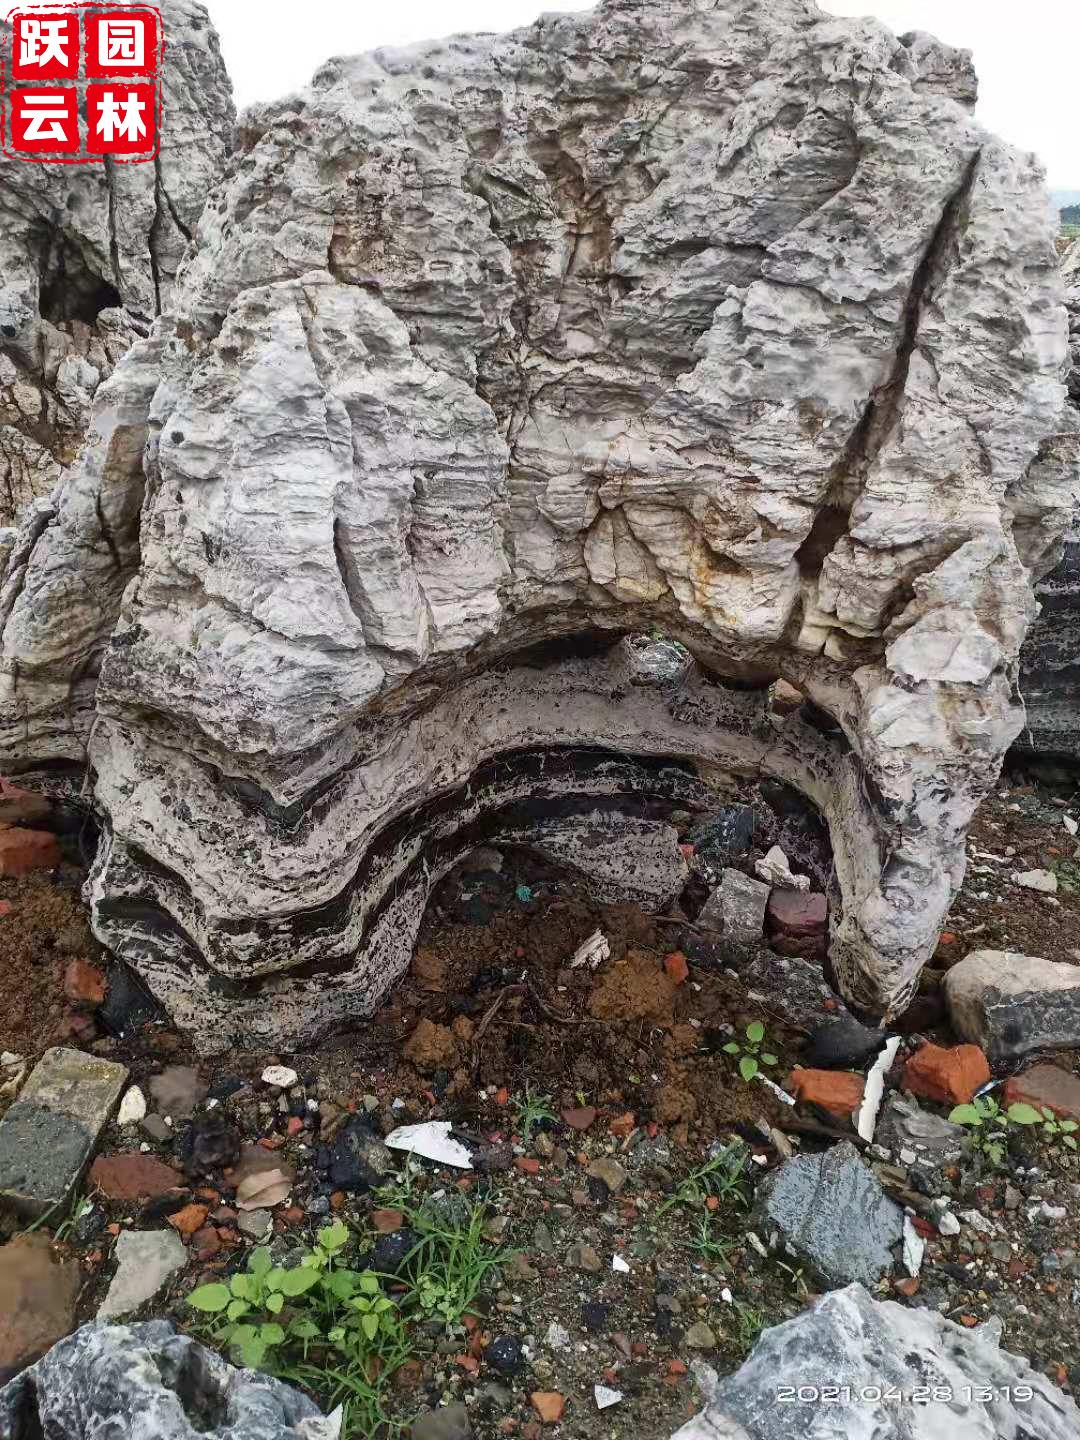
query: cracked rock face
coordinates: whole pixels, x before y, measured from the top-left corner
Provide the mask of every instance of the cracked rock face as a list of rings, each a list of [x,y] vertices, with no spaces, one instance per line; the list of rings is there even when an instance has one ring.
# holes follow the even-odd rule
[[[44,1436],[46,1440],[89,1440],[106,1435],[138,1440],[336,1440],[340,1432],[340,1412],[325,1418],[311,1400],[290,1386],[267,1375],[237,1369],[163,1320],[131,1325],[89,1323],[53,1347],[42,1359],[0,1390],[0,1440],[24,1440],[31,1436]]]
[[[769,777],[800,788],[823,812],[833,843],[831,964],[848,1000],[878,1013],[903,1009],[963,872],[965,826],[1022,723],[1016,658],[1033,610],[1032,577],[1051,565],[1074,498],[1075,456],[1064,434],[1066,322],[1041,175],[973,123],[967,59],[920,35],[901,42],[874,21],[826,18],[807,0],[725,0],[708,10],[672,0],[610,0],[592,13],[551,18],[505,37],[467,37],[327,63],[306,93],[246,113],[231,170],[209,199],[167,313],[98,390],[86,448],[53,502],[37,506],[14,542],[0,596],[0,762],[52,786],[81,787],[88,758],[105,833],[89,887],[95,929],[207,1049],[242,1041],[284,1046],[373,1008],[406,966],[429,889],[450,864],[494,833],[565,819],[565,838],[626,810],[662,825],[673,808],[709,811],[724,773]],[[769,713],[767,686],[781,676],[811,703],[783,720]],[[619,638],[655,628],[688,647],[685,664]]]
[[[205,7],[190,0],[165,0],[161,7],[167,43],[163,78],[165,126],[156,163],[63,165],[24,162],[0,154],[0,526],[10,526],[34,497],[47,495],[74,460],[87,427],[94,393],[138,335],[145,335],[170,294],[179,263],[208,191],[222,171],[234,124],[231,88]],[[0,21],[0,37],[7,46],[7,27]]]
[[[1031,627],[1021,654],[1021,685],[1026,707],[1026,724],[1017,742],[1023,749],[1080,762],[1080,504],[1066,529],[1060,563],[1035,586],[1041,612]],[[1061,261],[1070,331],[1070,355],[1067,383],[1074,427],[1080,424],[1080,240],[1073,240]]]

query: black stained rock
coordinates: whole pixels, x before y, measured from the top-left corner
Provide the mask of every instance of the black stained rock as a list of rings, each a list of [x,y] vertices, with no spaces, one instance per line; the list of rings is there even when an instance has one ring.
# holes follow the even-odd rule
[[[596,1301],[591,1301],[583,1304],[581,1308],[581,1319],[584,1327],[590,1334],[602,1334],[607,1332],[609,1328],[610,1312],[610,1305]]]
[[[196,1178],[235,1165],[240,1158],[241,1138],[239,1130],[219,1108],[196,1116],[182,1137],[179,1149],[180,1158],[188,1178]]]
[[[520,1372],[523,1367],[524,1361],[522,1342],[517,1336],[505,1335],[494,1338],[484,1351],[484,1360],[490,1368],[505,1376],[512,1376]]]
[[[328,1181],[334,1189],[361,1193],[378,1187],[394,1166],[393,1156],[381,1138],[358,1117],[352,1117],[338,1132],[332,1144],[319,1154],[321,1168],[326,1169]]]
[[[412,1251],[420,1244],[421,1237],[417,1232],[407,1227],[381,1235],[376,1240],[370,1255],[370,1268],[382,1274],[395,1275],[399,1274]]]
[[[866,1026],[850,1015],[827,1021],[814,1029],[801,1058],[803,1065],[812,1068],[863,1069],[877,1058],[889,1037],[888,1032]]]

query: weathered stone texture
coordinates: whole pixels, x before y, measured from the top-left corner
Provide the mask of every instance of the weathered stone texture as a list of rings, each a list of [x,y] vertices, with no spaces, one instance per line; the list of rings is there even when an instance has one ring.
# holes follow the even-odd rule
[[[205,7],[194,0],[165,0],[161,6],[166,38],[163,84],[164,124],[159,157],[154,163],[70,165],[30,163],[0,154],[0,525],[11,525],[34,497],[48,494],[75,458],[87,428],[93,395],[137,336],[145,334],[169,296],[182,254],[209,190],[222,171],[234,124],[231,89]],[[7,47],[7,27],[0,21],[0,38]]]
[[[788,1440],[794,1434],[812,1434],[815,1440],[840,1440],[873,1436],[875,1440],[984,1440],[1071,1440],[1080,1430],[1080,1413],[1073,1400],[1024,1359],[1000,1348],[1001,1325],[996,1319],[969,1330],[933,1311],[873,1299],[861,1285],[855,1284],[822,1298],[791,1321],[765,1330],[741,1368],[712,1385],[705,1410],[678,1431],[672,1440]],[[831,1401],[816,1403],[798,1399],[799,1387],[835,1388]],[[952,1402],[922,1403],[916,1395],[930,1385],[952,1394]],[[777,1399],[782,1387],[795,1395],[792,1404]],[[1015,1398],[1019,1386],[1030,1387],[1031,1399]],[[967,1398],[974,1389],[987,1392],[987,1400]]]
[[[431,883],[535,796],[585,812],[647,798],[650,818],[716,804],[709,780],[720,771],[776,778],[807,793],[829,821],[835,855],[831,958],[845,996],[879,1012],[903,1010],[964,870],[963,829],[1022,722],[1015,666],[1033,604],[1030,579],[1051,563],[1071,506],[1075,466],[1064,439],[1066,320],[1040,174],[973,123],[968,62],[926,38],[904,44],[874,21],[827,18],[807,0],[726,0],[706,10],[670,0],[611,0],[589,14],[550,16],[506,37],[467,37],[327,63],[306,93],[247,113],[237,161],[204,210],[169,313],[99,389],[86,449],[53,503],[36,508],[12,547],[0,601],[0,763],[81,770],[87,746],[106,832],[90,884],[95,929],[206,1047],[246,1040],[282,1045],[373,1007],[405,967]],[[687,646],[696,662],[654,664],[616,638],[656,627]],[[780,675],[816,707],[782,719],[769,713],[765,686]]]

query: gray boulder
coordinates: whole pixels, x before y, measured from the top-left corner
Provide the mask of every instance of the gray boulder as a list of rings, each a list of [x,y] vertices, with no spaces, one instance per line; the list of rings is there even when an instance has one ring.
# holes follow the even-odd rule
[[[292,1387],[263,1374],[237,1368],[162,1320],[129,1326],[90,1323],[57,1344],[39,1361],[0,1390],[0,1440],[105,1440],[106,1436],[124,1440],[339,1440],[341,1413],[324,1417],[312,1401]]]
[[[772,1173],[759,1187],[755,1218],[760,1227],[830,1288],[857,1282],[872,1285],[893,1267],[891,1248],[903,1238],[903,1210],[885,1195],[874,1174],[863,1164],[853,1144],[845,1141],[820,1154],[795,1156]]]
[[[818,1440],[985,1440],[1075,1440],[1080,1431],[1080,1408],[1025,1360],[999,1347],[1000,1321],[968,1330],[929,1310],[874,1300],[861,1285],[853,1284],[822,1299],[791,1321],[764,1331],[743,1367],[711,1388],[705,1410],[678,1431],[672,1440],[788,1440],[799,1434]],[[809,1391],[821,1397],[823,1390],[836,1392],[833,1401],[808,1400]]]
[[[972,952],[947,973],[944,989],[953,1027],[962,1039],[981,1046],[992,1062],[1017,1059],[1033,1052],[1080,1047],[1080,967],[1020,953],[986,949]]]

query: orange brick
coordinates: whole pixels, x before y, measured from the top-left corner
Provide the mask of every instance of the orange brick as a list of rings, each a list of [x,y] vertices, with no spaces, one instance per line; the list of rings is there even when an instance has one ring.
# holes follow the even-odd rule
[[[35,870],[55,868],[60,862],[61,857],[55,836],[48,832],[19,828],[0,829],[0,875],[19,876]]]

